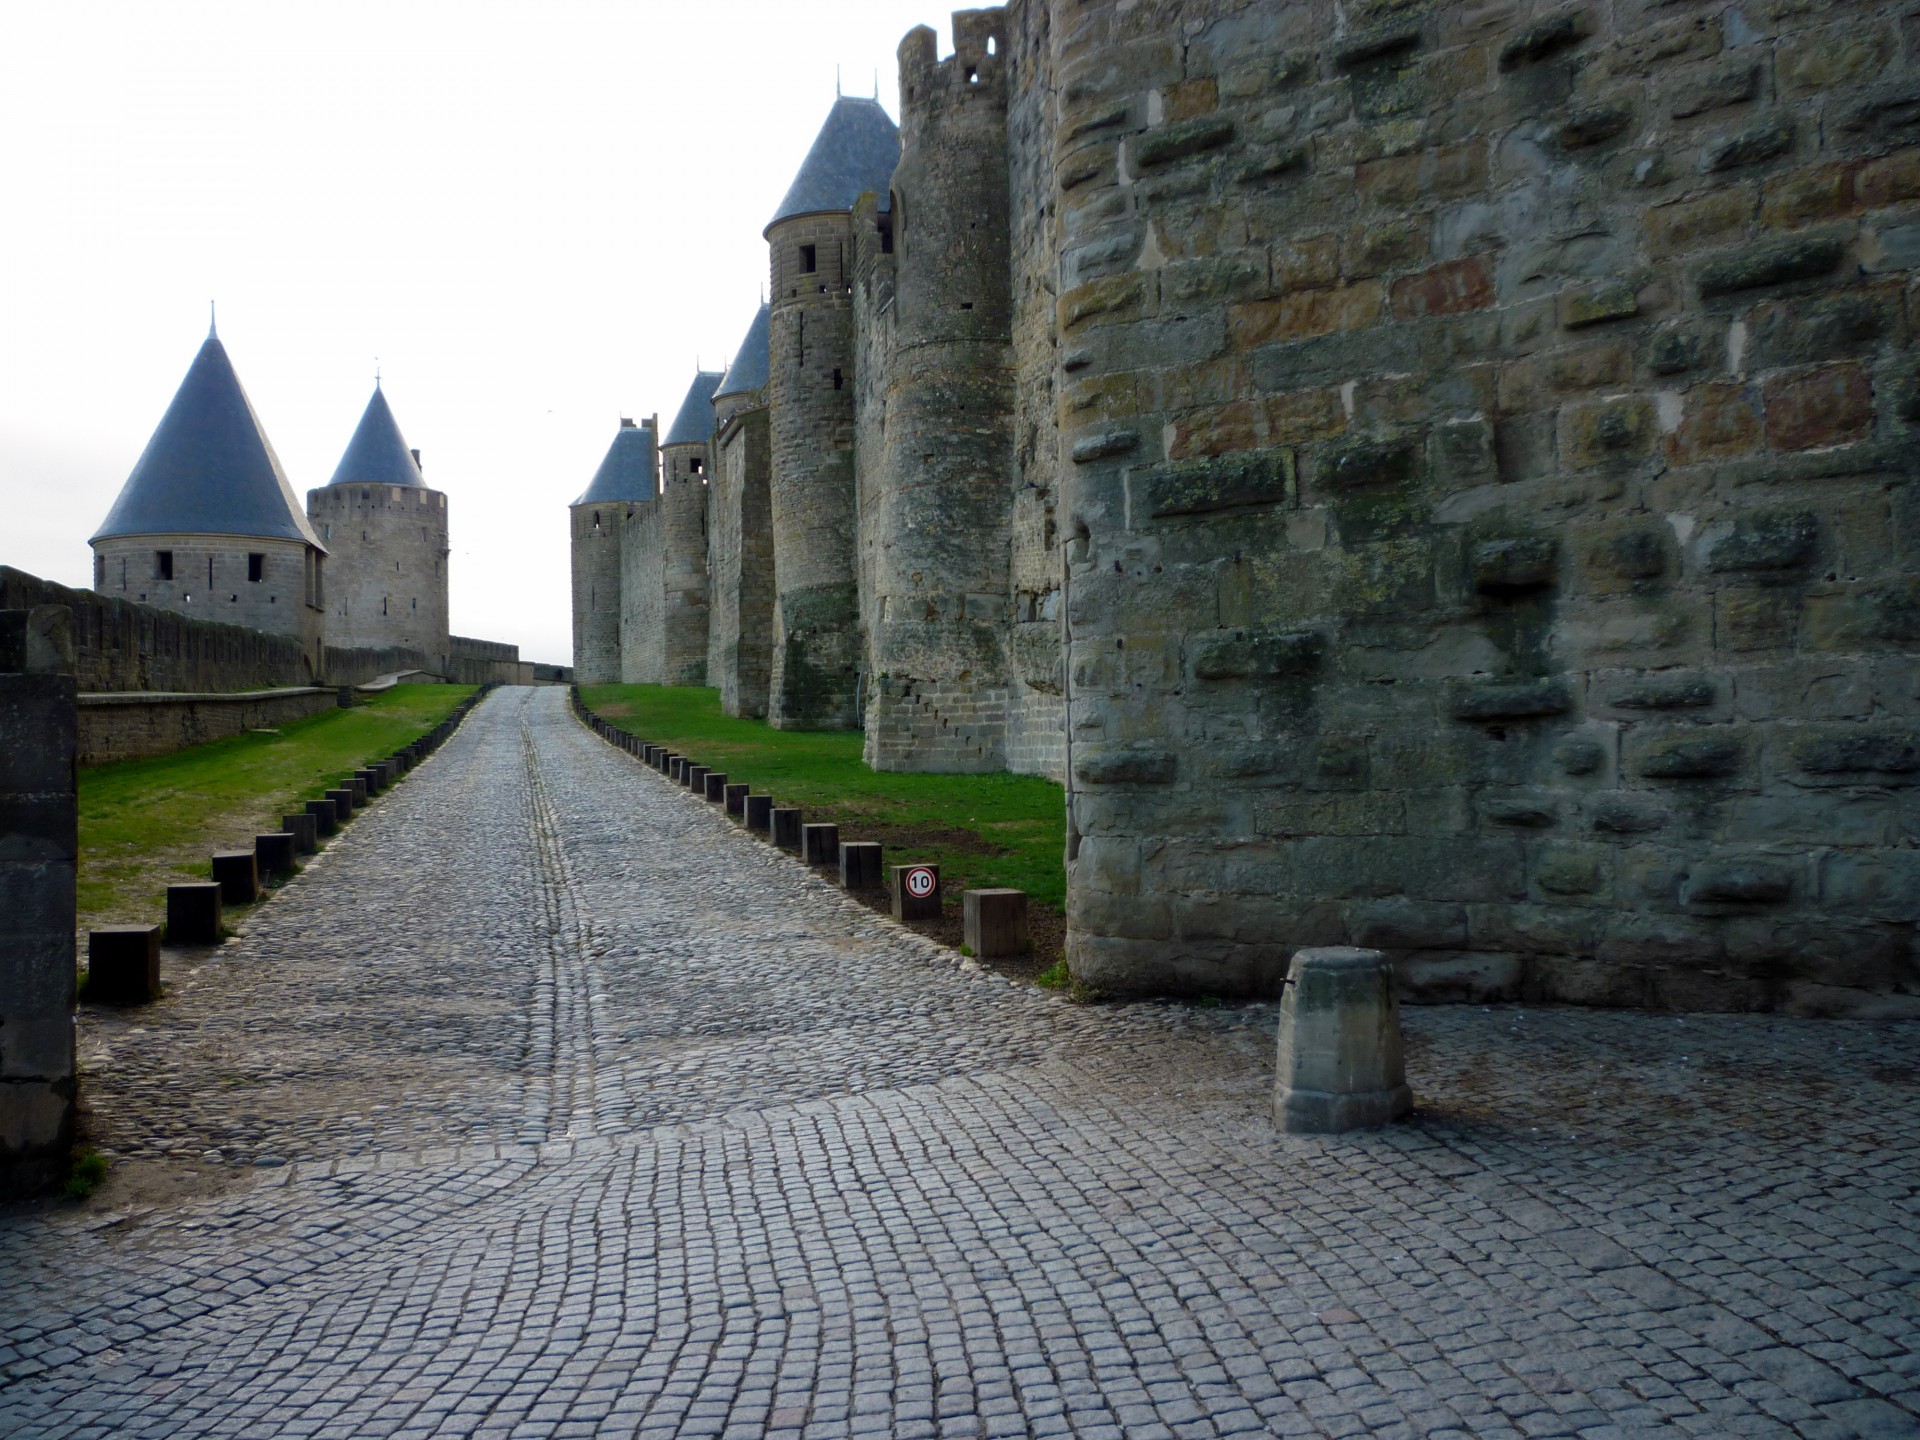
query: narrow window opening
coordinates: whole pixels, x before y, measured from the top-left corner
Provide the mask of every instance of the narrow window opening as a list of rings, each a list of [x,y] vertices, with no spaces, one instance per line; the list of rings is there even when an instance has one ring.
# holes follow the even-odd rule
[[[105,557],[97,554],[94,558],[94,586],[96,590],[103,588],[105,581]]]
[[[886,214],[879,217],[878,227],[881,249],[881,253],[886,254],[894,253],[894,238],[891,217]]]
[[[383,596],[382,605],[382,615],[384,616],[388,614],[388,598]]]
[[[990,56],[997,54],[997,41],[995,37],[989,36],[986,45],[986,54]]]
[[[264,554],[249,552],[248,557],[248,581],[258,583],[263,579],[264,559]]]
[[[817,247],[811,244],[799,246],[800,267],[801,273],[815,273],[817,269]]]
[[[370,498],[370,490],[363,489],[360,493],[360,499],[367,502]]]
[[[963,311],[970,311],[974,308],[972,302],[962,302],[959,307]]]
[[[843,389],[843,375],[841,369],[835,368],[832,375],[833,381],[833,386],[836,391]]]
[[[966,68],[966,79],[968,84],[977,84],[979,79],[977,67],[970,66]]]
[[[411,600],[411,608],[417,611],[417,596]]]
[[[237,603],[238,598],[237,593],[230,593],[230,603]]]
[[[120,579],[120,587],[124,592],[128,586],[127,563],[125,557],[123,557],[122,564],[122,571]]]
[[[691,473],[695,475],[699,475],[704,473],[704,460],[698,457],[691,459],[690,463]]]
[[[214,557],[209,556],[207,564],[208,584],[209,590],[213,587],[215,575],[214,572]]]

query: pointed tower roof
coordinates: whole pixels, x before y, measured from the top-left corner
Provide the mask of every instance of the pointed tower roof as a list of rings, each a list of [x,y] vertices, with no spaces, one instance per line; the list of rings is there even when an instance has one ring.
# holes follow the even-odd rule
[[[721,372],[699,371],[661,445],[668,446],[687,444],[705,444],[713,435],[716,424],[711,400],[722,377]]]
[[[739,348],[714,393],[715,399],[741,394],[761,388],[768,382],[770,370],[770,303],[762,302]]]
[[[91,540],[146,534],[214,534],[295,540],[321,548],[218,338],[210,332],[106,518]]]
[[[377,380],[376,386],[357,427],[329,483],[333,486],[352,483],[425,487],[420,469],[399,428]]]
[[[657,494],[654,435],[650,425],[623,419],[614,440],[588,487],[572,504],[607,503],[652,500]]]
[[[766,229],[793,217],[810,213],[850,211],[862,192],[876,191],[883,211],[889,207],[889,182],[899,159],[898,127],[878,101],[842,96],[837,98],[803,163]]]

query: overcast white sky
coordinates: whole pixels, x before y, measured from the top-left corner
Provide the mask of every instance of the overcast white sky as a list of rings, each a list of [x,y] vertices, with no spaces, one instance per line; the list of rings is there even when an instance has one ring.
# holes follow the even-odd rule
[[[103,518],[206,334],[208,299],[218,299],[220,334],[298,494],[327,483],[371,391],[376,356],[398,421],[451,507],[453,628],[459,634],[518,643],[525,659],[570,660],[566,503],[586,486],[622,415],[673,414],[697,365],[724,366],[752,316],[767,274],[762,229],[832,103],[838,64],[848,93],[873,93],[898,117],[895,46],[913,24],[934,24],[950,49],[946,10],[905,0],[549,3],[100,3],[0,1],[0,520],[0,561],[75,587],[90,584],[88,537]]]

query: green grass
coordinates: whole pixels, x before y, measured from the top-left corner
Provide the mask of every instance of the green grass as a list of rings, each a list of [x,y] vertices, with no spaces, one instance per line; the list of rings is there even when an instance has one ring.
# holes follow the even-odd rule
[[[69,1178],[64,1188],[66,1199],[82,1200],[90,1196],[105,1178],[108,1168],[108,1163],[105,1157],[91,1147],[83,1147],[74,1154]]]
[[[875,772],[862,763],[860,733],[776,730],[759,721],[730,718],[721,713],[717,689],[609,684],[582,688],[582,698],[593,712],[655,743],[661,743],[776,798],[778,804],[800,806],[807,821],[836,823],[843,840],[878,840],[885,846],[884,863],[938,863],[947,895],[982,886],[1011,886],[1057,911],[1064,905],[1065,806],[1061,786],[1043,778],[1001,774],[965,776]]]
[[[329,710],[266,733],[250,733],[165,755],[84,768],[79,774],[79,928],[109,923],[153,923],[163,919],[167,884],[208,878],[208,858],[214,851],[250,848],[255,834],[279,829],[281,815],[337,786],[354,771],[411,742],[447,716],[475,687],[444,685],[400,685],[348,710]]]

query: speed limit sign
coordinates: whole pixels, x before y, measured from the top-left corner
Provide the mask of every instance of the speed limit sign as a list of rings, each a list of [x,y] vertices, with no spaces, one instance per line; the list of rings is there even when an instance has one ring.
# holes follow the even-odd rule
[[[908,893],[915,898],[924,900],[932,896],[937,887],[937,878],[935,873],[930,867],[919,865],[906,868],[904,884]]]
[[[941,911],[939,866],[925,864],[892,866],[890,881],[893,913],[897,920],[939,919]]]

